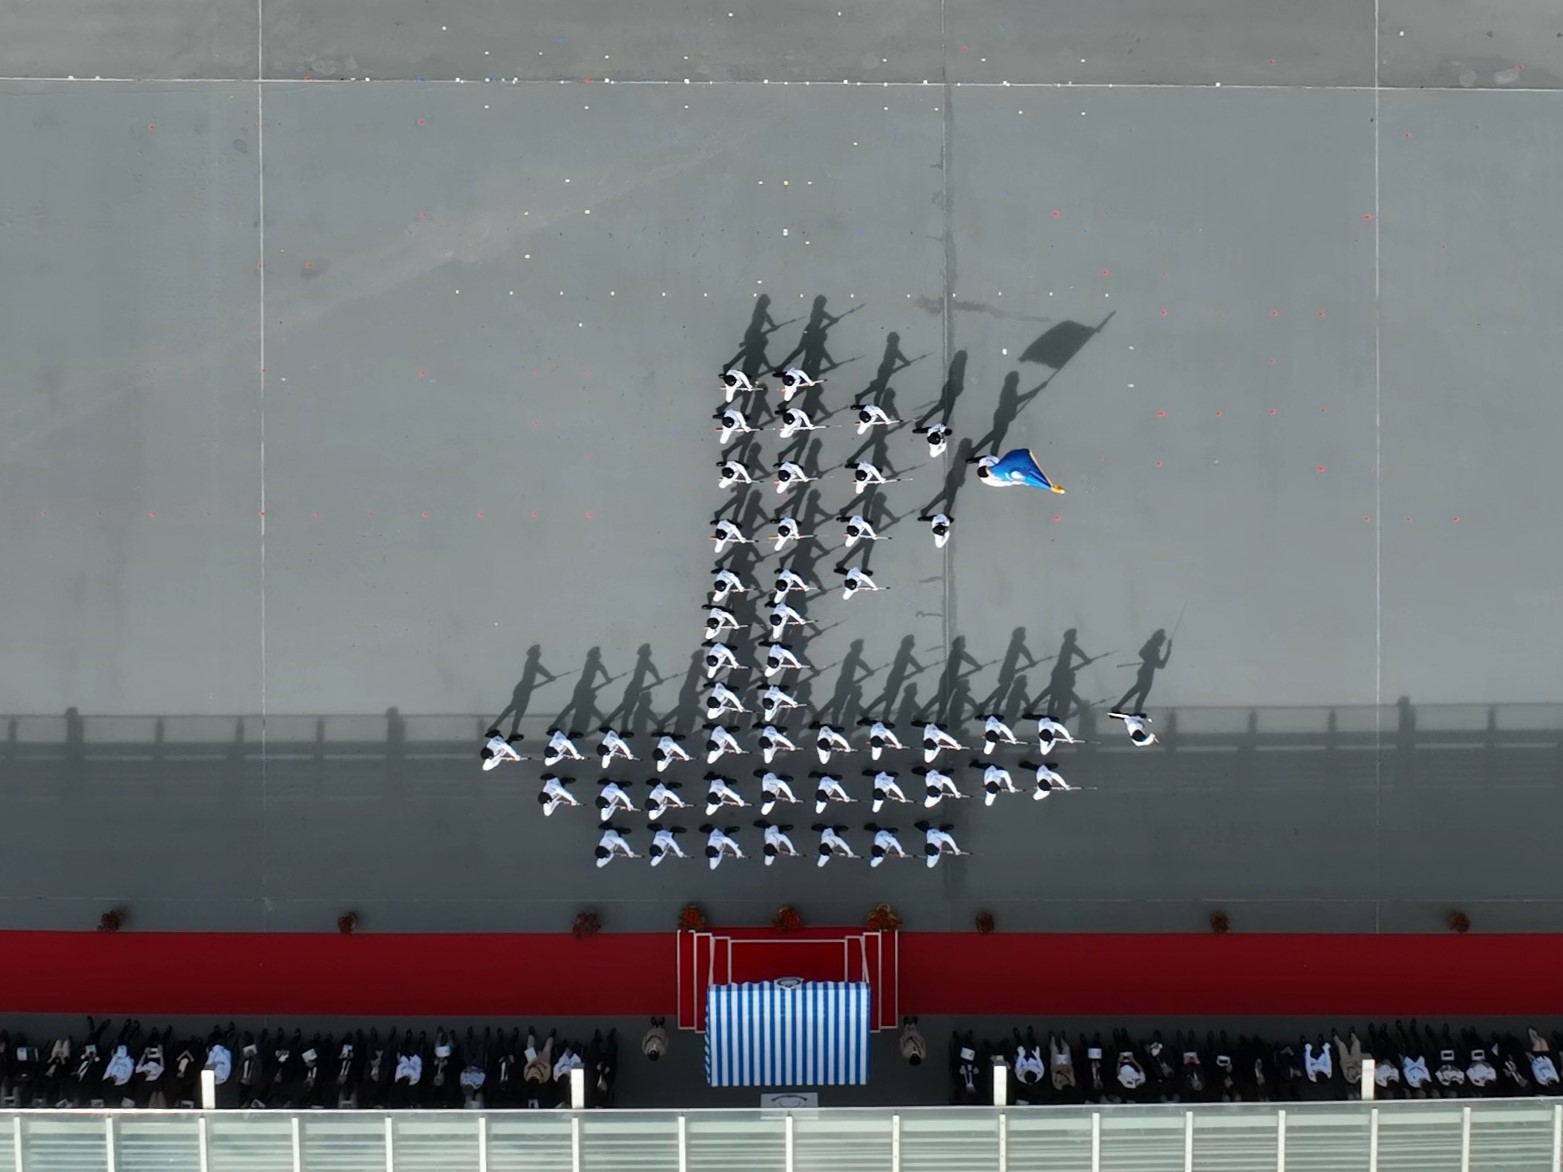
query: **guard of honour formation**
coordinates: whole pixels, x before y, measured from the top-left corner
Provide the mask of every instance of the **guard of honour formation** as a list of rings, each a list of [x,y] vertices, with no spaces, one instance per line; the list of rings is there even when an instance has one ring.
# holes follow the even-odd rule
[[[749,626],[726,604],[759,588],[718,563],[706,609],[704,660],[707,673],[704,812],[707,819],[758,807],[764,865],[802,856],[792,839],[793,825],[769,820],[777,805],[802,805],[812,782],[815,815],[855,803],[844,774],[827,770],[832,760],[864,750],[875,765],[860,771],[870,782],[867,803],[875,816],[888,804],[915,805],[919,790],[924,811],[970,796],[940,765],[959,771],[949,758],[972,751],[953,734],[933,721],[922,725],[922,765],[911,770],[916,782],[877,764],[886,750],[905,750],[893,724],[866,716],[857,722],[863,740],[855,746],[845,731],[815,720],[808,725],[821,769],[808,771],[806,783],[773,767],[779,758],[802,751],[780,722],[802,705],[785,688],[787,675],[807,666],[784,639],[788,628],[813,625],[789,600],[820,588],[790,568],[779,567],[764,615],[769,634],[754,665],[768,683],[754,685],[751,703],[733,684],[748,668],[728,640],[746,635]],[[692,809],[681,781],[655,778],[637,807],[631,781],[604,776],[594,799],[603,828],[595,853],[599,869],[619,859],[649,858],[650,865],[690,857],[679,841],[688,828],[663,822],[668,812]],[[570,788],[576,781],[553,771],[587,759],[574,742],[583,734],[553,728],[544,749],[539,801],[545,816],[583,804]],[[1082,743],[1050,715],[1029,715],[1042,762],[1018,766],[1032,776],[1031,797],[1037,801],[1078,788],[1066,782],[1049,759],[1058,745]],[[736,368],[722,375],[723,406],[714,415],[721,444],[757,432],[743,408],[757,415],[765,388]],[[1062,494],[1025,448],[1002,456],[972,457],[980,482],[993,487],[1028,486]],[[832,425],[814,422],[797,396],[824,383],[796,367],[774,372],[780,383],[779,436],[784,439]],[[810,827],[818,836],[816,866],[862,857],[848,840],[849,826],[820,821]],[[701,824],[709,869],[749,856],[738,840],[740,828]],[[990,761],[969,762],[986,805],[1022,792],[1008,768]],[[898,828],[864,822],[869,866],[912,857],[900,841]],[[628,735],[606,727],[594,749],[603,774],[640,762]],[[917,820],[926,867],[934,868],[943,857],[964,854],[946,824]],[[654,732],[650,757],[659,775],[673,763],[692,761],[684,732]],[[772,484],[782,497],[825,476],[791,460],[777,459]],[[525,760],[510,738],[493,729],[480,753],[485,771]],[[766,767],[752,771],[759,790],[746,799],[736,778],[715,768],[727,758],[756,754]],[[784,511],[767,537],[778,554],[797,542],[822,540]],[[903,479],[864,459],[848,463],[857,495]],[[836,565],[844,600],[885,589],[865,569]],[[986,715],[980,752],[1023,744],[1004,717]],[[882,539],[865,515],[843,514],[845,552]],[[724,457],[718,464],[720,489],[748,488],[759,478],[741,459]],[[711,535],[718,558],[736,546],[758,544],[733,521],[718,519]],[[857,435],[900,424],[876,403],[854,403]],[[1136,747],[1157,741],[1144,714],[1112,712]],[[637,853],[616,817],[644,813],[651,842]],[[948,426],[938,423],[914,429],[925,437],[930,460],[943,455],[952,436]],[[955,519],[944,511],[922,516],[938,549],[949,541]],[[739,717],[756,717],[757,738],[748,748],[729,726]]]

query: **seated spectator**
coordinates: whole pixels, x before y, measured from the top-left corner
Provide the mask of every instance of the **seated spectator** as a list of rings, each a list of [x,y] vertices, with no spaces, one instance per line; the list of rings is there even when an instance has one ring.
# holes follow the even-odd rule
[[[665,1024],[665,1018],[653,1017],[650,1021],[650,1026],[644,1035],[641,1043],[643,1055],[650,1061],[656,1062],[668,1051],[669,1039]]]
[[[917,1018],[907,1016],[904,1020],[900,1038],[900,1052],[903,1059],[913,1066],[920,1065],[927,1055],[926,1043],[917,1026]]]

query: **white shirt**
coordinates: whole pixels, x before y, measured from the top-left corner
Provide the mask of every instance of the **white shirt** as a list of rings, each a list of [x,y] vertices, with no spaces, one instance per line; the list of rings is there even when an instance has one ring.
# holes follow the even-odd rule
[[[953,519],[943,513],[936,513],[930,519],[931,530],[934,537],[936,548],[942,548],[947,543],[950,531],[953,525]]]
[[[736,791],[731,788],[728,779],[720,778],[714,778],[709,782],[707,803],[710,807],[723,804],[742,807],[747,804]]]
[[[686,808],[687,804],[676,791],[659,782],[649,793],[646,801],[648,808],[656,811],[650,816],[655,817],[660,813],[660,807]]]
[[[752,484],[752,476],[743,465],[734,461],[722,461],[719,470],[719,487],[728,487],[735,483]]]
[[[985,738],[990,744],[1000,741],[1011,744],[1018,743],[1017,739],[1008,725],[997,717],[991,715],[986,718],[984,729]],[[991,738],[986,734],[992,734]]]
[[[777,854],[796,856],[797,852],[789,837],[775,825],[767,826],[764,832],[764,843],[773,848]]]
[[[721,435],[723,444],[735,432],[749,433],[754,430],[747,422],[742,412],[735,408],[729,407],[721,414],[719,431]]]
[[[1038,721],[1038,735],[1041,749],[1043,753],[1047,753],[1056,739],[1071,744],[1077,743],[1065,726],[1048,716],[1041,716]]]
[[[483,760],[483,767],[485,771],[490,770],[507,761],[519,762],[522,758],[512,745],[503,738],[498,736],[491,736],[486,740],[485,747],[491,755]]]
[[[1329,1046],[1321,1045],[1316,1048],[1312,1043],[1305,1045],[1305,1071],[1310,1081],[1316,1081],[1317,1076],[1321,1075],[1328,1080],[1333,1074],[1333,1061]]]
[[[1471,1062],[1466,1071],[1467,1077],[1471,1084],[1480,1087],[1489,1086],[1496,1078],[1496,1071],[1493,1066],[1484,1059],[1479,1059]]]
[[[717,552],[721,552],[726,545],[739,543],[748,544],[752,543],[743,533],[739,527],[725,519],[717,522],[714,538],[717,545]]]
[[[766,771],[761,778],[762,793],[770,800],[775,801],[779,800],[794,803],[796,799],[787,781],[775,772]]]
[[[605,848],[613,855],[619,855],[626,858],[636,858],[628,843],[617,830],[610,828],[603,831],[599,841],[599,847]]]
[[[769,613],[770,625],[775,630],[784,630],[787,625],[806,625],[807,621],[802,614],[784,602],[773,606]]]
[[[1032,1083],[1038,1082],[1044,1077],[1046,1069],[1038,1049],[1028,1051],[1023,1047],[1018,1047],[1014,1067],[1016,1077],[1022,1081]]]
[[[870,747],[873,758],[877,760],[882,751],[885,747],[900,749],[905,748],[891,729],[882,722],[876,721],[871,726],[869,732]]]
[[[801,535],[801,531],[796,520],[791,517],[784,517],[778,523],[776,538],[776,551],[781,552],[789,542],[799,539]]]
[[[798,701],[775,685],[770,685],[762,694],[762,704],[768,708],[783,707],[791,709],[798,707]],[[791,742],[787,742],[787,747],[792,748]]]
[[[782,414],[783,425],[780,430],[780,438],[787,438],[801,430],[812,430],[817,429],[808,415],[800,409],[788,408]]]
[[[850,741],[838,731],[828,725],[822,727],[817,731],[816,746],[822,763],[828,760],[831,752],[839,752],[846,753],[851,751]]]
[[[1149,719],[1139,715],[1117,713],[1108,713],[1111,718],[1123,721],[1132,742],[1140,747],[1145,747],[1155,742],[1156,738],[1148,729]]]
[[[557,757],[567,756],[575,760],[583,759],[571,740],[563,731],[555,731],[551,737],[546,750],[547,754]]]
[[[908,801],[898,784],[898,775],[892,772],[880,771],[875,776],[873,782],[876,800],[892,800],[904,803]]]
[[[659,772],[664,770],[669,763],[674,760],[686,761],[690,760],[690,754],[671,736],[665,735],[660,738],[654,754],[657,760],[657,768]]]
[[[733,393],[738,390],[749,392],[754,390],[754,386],[742,369],[734,368],[727,371],[722,377],[723,384],[727,394],[727,401],[731,402]]]
[[[707,629],[709,634],[725,628],[738,629],[739,625],[735,616],[729,611],[719,606],[711,606],[708,610]]]
[[[926,749],[930,741],[942,748],[961,749],[962,747],[952,735],[933,723],[929,723],[924,726],[923,737]]]
[[[616,756],[622,757],[626,760],[632,761],[636,759],[628,744],[622,736],[614,730],[610,729],[604,736],[601,748],[601,754],[603,761],[603,767]]]
[[[1125,1061],[1118,1068],[1117,1076],[1121,1085],[1128,1089],[1135,1089],[1144,1083],[1146,1077],[1138,1067]]]
[[[880,589],[870,576],[857,567],[853,567],[845,573],[843,585],[843,597],[849,599],[860,589],[875,591]]]
[[[879,536],[874,528],[863,516],[854,514],[847,519],[845,544],[849,549],[860,540],[878,540]]]
[[[719,725],[711,730],[710,741],[708,748],[708,764],[724,753],[742,753],[741,746],[734,736],[723,727]]]
[[[395,1071],[395,1081],[399,1082],[404,1080],[410,1085],[415,1085],[420,1081],[423,1065],[421,1056],[415,1054],[399,1056]]]
[[[1551,1058],[1546,1053],[1533,1053],[1529,1056],[1532,1073],[1538,1084],[1547,1086],[1556,1085],[1559,1080],[1558,1072]]]
[[[542,793],[551,798],[576,807],[579,803],[557,777],[550,775],[543,777]]]
[[[712,592],[719,600],[731,592],[744,592],[746,588],[739,577],[729,570],[723,569],[714,574]]]
[[[794,367],[786,369],[781,378],[781,386],[784,392],[784,401],[799,389],[816,385],[816,381],[810,378],[802,369]]]
[[[864,435],[870,427],[889,425],[895,422],[882,408],[874,404],[865,404],[859,408],[858,415],[857,435]]]
[[[743,705],[738,694],[721,682],[716,682],[712,687],[707,703],[708,710],[722,711],[729,709],[733,711],[742,713],[748,711]]]
[[[842,779],[826,774],[817,779],[816,796],[816,802],[833,801],[847,803],[852,801],[842,785]]]
[[[881,829],[875,832],[873,847],[886,854],[893,854],[904,858],[906,853],[896,836],[889,830]]]
[[[658,851],[671,853],[681,858],[687,857],[679,845],[674,834],[669,829],[660,828],[656,831],[653,841],[651,852],[654,856]]]
[[[799,465],[791,461],[787,461],[780,464],[777,471],[777,493],[783,493],[792,483],[806,483],[812,480]]]
[[[796,751],[796,746],[783,734],[772,725],[766,725],[761,734],[761,742],[764,754],[764,759],[768,763],[772,760],[777,752],[785,752]]]
[[[1042,800],[1048,792],[1055,790],[1064,791],[1074,789],[1058,773],[1050,768],[1045,763],[1038,766],[1036,773],[1036,779],[1037,789],[1033,796],[1037,800]]]
[[[828,827],[821,832],[821,846],[828,848],[832,855],[848,858],[858,858],[848,843],[838,835],[834,829]],[[825,857],[822,853],[821,858]]]
[[[553,1066],[553,1074],[555,1081],[567,1076],[570,1071],[583,1066],[583,1060],[571,1050],[567,1048],[561,1057]]]
[[[881,471],[873,463],[866,461],[857,461],[852,465],[854,478],[858,485],[860,492],[862,486],[869,483],[885,483],[886,479]]]
[[[705,660],[709,679],[719,671],[726,669],[735,669],[740,667],[739,661],[732,651],[725,643],[717,642],[707,643]]]
[[[616,781],[608,781],[602,788],[599,797],[599,806],[601,813],[601,820],[606,821],[620,808],[628,812],[635,812],[629,796]],[[602,804],[605,799],[606,804]]]
[[[105,1068],[104,1078],[111,1081],[117,1086],[124,1086],[134,1072],[134,1064],[125,1046],[121,1045],[116,1047]]]
[[[767,659],[765,673],[767,677],[773,676],[785,670],[801,670],[802,666],[801,662],[792,651],[780,644],[773,643],[766,648]]]
[[[780,597],[790,591],[795,590],[806,593],[810,589],[807,582],[799,575],[793,571],[786,569],[779,569],[776,576],[775,591],[777,597],[774,601],[778,603],[784,600]]]
[[[709,832],[707,846],[708,850],[714,847],[718,853],[716,858],[727,856],[735,858],[745,858],[737,842],[720,829],[714,829]]]
[[[1432,1080],[1423,1057],[1403,1056],[1401,1063],[1407,1085],[1414,1088],[1420,1087]]]
[[[930,457],[936,457],[943,454],[946,449],[948,440],[951,433],[949,429],[941,425],[933,425],[927,430],[926,437]]]

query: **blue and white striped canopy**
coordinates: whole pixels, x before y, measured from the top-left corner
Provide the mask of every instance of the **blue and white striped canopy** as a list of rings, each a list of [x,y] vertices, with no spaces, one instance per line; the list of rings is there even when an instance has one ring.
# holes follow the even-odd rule
[[[827,982],[786,983],[760,982],[709,986],[706,1025],[706,1065],[710,1086],[772,1086],[865,1085],[868,1080],[868,1052],[871,986],[865,983]]]

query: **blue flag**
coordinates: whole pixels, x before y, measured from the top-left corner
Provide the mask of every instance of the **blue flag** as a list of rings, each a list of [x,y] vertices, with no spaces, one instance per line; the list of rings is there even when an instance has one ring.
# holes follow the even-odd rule
[[[984,479],[992,486],[1028,486],[1061,494],[1065,494],[1065,489],[1051,482],[1029,450],[1025,449],[1014,449],[986,469],[987,475]]]

